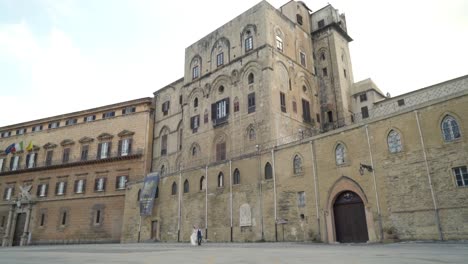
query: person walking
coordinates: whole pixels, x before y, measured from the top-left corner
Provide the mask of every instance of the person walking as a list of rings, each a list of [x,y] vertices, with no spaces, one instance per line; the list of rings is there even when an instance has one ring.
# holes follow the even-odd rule
[[[201,244],[202,240],[202,236],[203,236],[202,232],[200,228],[198,228],[197,233],[197,240],[199,247]]]

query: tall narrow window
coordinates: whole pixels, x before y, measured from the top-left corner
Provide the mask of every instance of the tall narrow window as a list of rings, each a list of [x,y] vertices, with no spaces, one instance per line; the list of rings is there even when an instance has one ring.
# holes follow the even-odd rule
[[[304,99],[302,99],[303,117],[304,122],[312,123],[312,120],[310,112],[310,105],[308,101]]]
[[[233,183],[234,185],[239,184],[240,184],[240,173],[238,169],[237,168],[234,170],[233,177]]]
[[[188,193],[189,191],[189,184],[188,180],[185,180],[184,183],[184,193]]]
[[[296,113],[297,113],[297,104],[295,100],[296,99],[293,99],[292,104],[293,112]]]
[[[126,184],[128,180],[128,176],[118,176],[116,179],[116,189],[120,190],[124,190],[126,186]]]
[[[256,112],[255,111],[255,105],[256,107],[255,98],[255,93],[251,93],[249,94],[248,95],[248,113]]]
[[[281,37],[277,35],[276,38],[276,46],[277,50],[281,51],[282,53],[283,51],[283,41]]]
[[[20,160],[20,156],[13,156],[10,160],[10,169],[11,171],[15,171],[19,169]]]
[[[47,196],[48,188],[48,184],[43,183],[43,184],[38,185],[37,193],[37,197],[45,197]]]
[[[302,191],[297,193],[298,195],[297,194],[298,200],[298,207],[304,207],[305,205],[305,193],[306,192]]]
[[[225,142],[221,142],[221,143],[216,144],[216,160],[218,161],[225,160],[226,158],[226,144]]]
[[[234,99],[234,112],[238,112],[240,110],[239,107],[239,101],[237,97]]]
[[[86,180],[84,179],[80,179],[75,181],[75,193],[80,194],[80,193],[84,193],[86,188],[85,189],[86,185]]]
[[[333,112],[332,111],[328,111],[327,114],[328,118],[328,122],[330,123],[334,122],[333,119]]]
[[[218,175],[218,187],[223,187],[224,185],[224,176],[222,172],[221,171]]]
[[[194,108],[197,108],[198,106],[198,98],[195,98],[194,101]]]
[[[163,116],[169,115],[168,114],[168,112],[170,108],[170,101],[166,101],[162,104],[162,108]]]
[[[94,224],[95,223],[97,225],[101,223],[101,210],[96,210],[96,215]]]
[[[33,152],[29,154],[26,157],[26,164],[27,168],[32,168],[36,167],[37,155],[38,154]]]
[[[362,107],[361,108],[361,112],[363,120],[364,119],[369,117],[369,114],[368,107],[366,106]]]
[[[14,187],[10,186],[6,188],[5,189],[3,199],[7,201],[10,201],[12,198],[14,194]]]
[[[252,73],[251,72],[248,76],[248,84],[253,84],[254,82],[254,74]]]
[[[455,177],[456,181],[458,187],[468,186],[468,171],[466,166],[460,166],[462,167],[457,167],[452,169],[453,173]]]
[[[249,140],[255,140],[256,138],[256,133],[254,128],[250,128],[248,134],[249,132]]]
[[[171,193],[172,195],[176,195],[177,193],[177,186],[176,182],[173,182],[172,187]]]
[[[224,53],[222,52],[218,54],[217,57],[217,67],[222,66],[224,63]]]
[[[55,192],[57,196],[60,196],[65,194],[66,192],[66,182],[62,181],[61,182],[57,182],[56,185],[56,190]]]
[[[281,111],[285,113],[286,113],[286,103],[285,94],[282,92],[280,92],[280,99]]]
[[[63,213],[62,211],[62,215],[61,224],[63,226],[65,226],[67,222],[67,213],[65,210]]]
[[[200,69],[198,65],[196,67],[195,65],[192,69],[192,79],[195,79],[199,77],[200,75]]]
[[[322,75],[325,77],[329,76],[328,75],[328,71],[326,67],[322,69]]]
[[[345,163],[346,161],[346,150],[343,144],[338,144],[335,150],[336,162],[337,165],[341,165]]]
[[[118,151],[119,156],[126,156],[130,154],[131,153],[132,139],[130,138],[124,138],[126,139],[119,140]]]
[[[86,161],[88,159],[88,155],[89,145],[83,145],[81,149],[81,161]]]
[[[268,161],[265,166],[264,173],[264,178],[267,179],[272,179],[273,175],[272,177],[272,168],[270,163]]]
[[[98,158],[101,159],[109,158],[110,157],[111,143],[112,142],[103,142],[98,144]]]
[[[40,226],[43,227],[45,223],[45,213],[41,213],[40,222]]]
[[[253,39],[251,35],[249,38],[248,36],[245,40],[245,51],[247,52],[253,49]]]
[[[163,156],[167,154],[167,135],[163,135],[161,139],[161,156]]]
[[[205,190],[206,186],[206,180],[204,176],[203,175],[200,179],[200,184],[199,188],[200,187],[199,189],[201,190]]]
[[[452,141],[461,137],[461,135],[457,121],[452,116],[448,115],[443,119],[441,126],[443,136],[445,141]]]
[[[105,188],[106,178],[102,177],[95,179],[95,191],[97,192],[101,192],[105,190]]]
[[[294,159],[293,160],[293,170],[294,174],[298,174],[302,173],[302,160],[300,156],[299,155],[295,155]]]
[[[198,115],[191,117],[190,129],[191,128],[193,133],[196,133],[199,127],[199,123],[200,123],[199,119],[199,115]]]
[[[3,170],[3,167],[5,159],[3,158],[1,158],[0,161],[0,172],[4,171]]]
[[[306,56],[304,52],[300,52],[300,62],[302,66],[306,67]]]
[[[387,139],[388,147],[390,153],[396,153],[401,152],[402,148],[401,140],[400,135],[397,131],[393,130],[391,130],[388,135]]]
[[[69,161],[70,152],[70,148],[65,148],[63,149],[63,153],[62,162],[64,163],[68,163]]]

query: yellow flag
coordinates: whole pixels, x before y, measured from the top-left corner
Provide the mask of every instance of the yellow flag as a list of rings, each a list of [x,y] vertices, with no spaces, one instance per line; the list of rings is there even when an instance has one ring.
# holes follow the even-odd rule
[[[31,140],[26,148],[27,151],[31,151],[33,149],[33,145]]]

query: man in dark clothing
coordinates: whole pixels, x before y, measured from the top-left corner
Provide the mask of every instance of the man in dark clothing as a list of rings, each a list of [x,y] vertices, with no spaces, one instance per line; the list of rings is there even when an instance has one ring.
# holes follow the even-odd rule
[[[200,228],[197,230],[197,241],[199,246],[201,245],[202,239],[202,232]]]

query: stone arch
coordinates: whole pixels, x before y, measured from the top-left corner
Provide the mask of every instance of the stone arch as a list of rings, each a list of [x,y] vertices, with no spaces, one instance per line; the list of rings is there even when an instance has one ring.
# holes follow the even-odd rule
[[[463,137],[462,124],[460,116],[459,117],[456,113],[449,111],[444,111],[439,117],[437,126],[441,134],[441,138],[443,142],[449,142],[457,140]],[[443,131],[443,121],[448,117],[452,117],[456,122],[458,126],[458,131],[460,135],[459,137],[448,141],[446,140],[445,139]]]
[[[195,98],[199,98],[199,103],[202,103],[201,98],[205,96],[205,94],[204,90],[198,87],[195,87],[190,93],[188,97],[188,103],[191,104]]]
[[[217,64],[216,63],[217,59],[217,55],[221,52],[223,52],[224,62],[223,64],[225,65],[229,64],[230,60],[230,40],[225,37],[219,37],[221,38],[217,39],[212,47],[211,52],[211,70],[213,70],[217,68]]]
[[[162,135],[166,135],[170,134],[170,130],[168,126],[164,125],[160,130],[159,135],[160,138]]]
[[[367,196],[361,186],[357,182],[350,178],[346,176],[342,176],[331,186],[328,192],[328,196],[324,212],[325,216],[326,228],[327,233],[326,241],[329,243],[337,243],[336,236],[335,223],[333,207],[336,200],[340,194],[346,191],[351,191],[358,195],[361,199],[364,205],[365,215],[368,232],[369,242],[377,242],[378,240],[374,222],[374,215],[370,206]]]
[[[200,145],[196,142],[193,142],[191,145],[189,152],[189,157],[194,158],[194,157],[198,157],[201,153],[201,149]],[[195,148],[195,153],[194,151]]]
[[[295,76],[295,79],[296,83],[300,85],[300,87],[302,92],[302,86],[306,85],[307,90],[305,93],[313,92],[312,91],[312,86],[310,82],[306,76],[308,76],[303,71],[299,71]],[[312,93],[311,93],[312,95],[314,94]]]
[[[291,162],[293,174],[295,174],[295,175],[303,173],[304,165],[304,158],[302,154],[298,152],[295,152],[291,157]],[[296,164],[297,160],[301,161],[300,162],[300,164]]]
[[[244,52],[245,53],[255,48],[257,31],[257,26],[254,24],[247,24],[242,30],[240,36],[240,38],[241,46]],[[245,42],[248,37],[252,37],[252,49],[248,50],[246,50],[246,44]]]
[[[216,160],[218,156],[217,149],[218,151],[218,144],[220,144],[224,143],[224,148],[225,158],[227,158],[230,148],[230,143],[229,136],[223,132],[217,132],[215,135],[212,146],[212,153],[214,153]]]
[[[276,61],[274,70],[275,70],[277,74],[276,75],[278,79],[277,85],[279,85],[278,89],[281,91],[288,91],[290,88],[291,84],[291,80],[290,73],[287,66],[281,61]]]
[[[386,131],[384,139],[384,143],[387,148],[388,152],[390,152],[391,153],[389,148],[388,141],[389,134],[393,131],[397,132],[399,135],[400,136],[401,150],[395,153],[399,153],[404,151],[404,145],[403,134],[400,129],[399,129],[395,127],[391,127],[386,130]]]
[[[341,141],[337,141],[334,146],[332,152],[333,150],[333,159],[335,160],[335,164],[338,166],[340,166],[345,165],[350,163],[348,149],[347,145],[345,143]],[[341,145],[343,148],[344,146],[344,162],[340,163],[338,162],[337,157],[337,148]]]
[[[254,124],[249,124],[246,128],[245,133],[245,137],[247,141],[254,140],[256,139],[257,135],[256,136],[257,132],[256,127]],[[253,138],[251,137],[252,135],[252,129],[253,131]]]
[[[158,172],[159,171],[161,176],[164,176],[170,173],[171,172],[169,162],[166,158],[162,158],[164,159],[161,159],[157,167],[156,167]],[[163,170],[165,171],[162,171]]]
[[[255,81],[257,84],[259,79],[258,76],[259,76],[261,72],[261,68],[257,61],[250,61],[241,68],[241,78],[242,82],[247,84],[248,82],[248,77],[250,73],[253,73],[255,77]]]
[[[199,68],[199,77],[201,76],[203,72],[202,70],[203,68],[201,55],[197,54],[193,56],[190,62],[190,67],[189,72],[190,70],[190,76],[192,76],[192,69],[196,66],[200,67]]]

